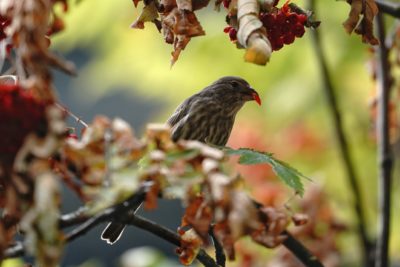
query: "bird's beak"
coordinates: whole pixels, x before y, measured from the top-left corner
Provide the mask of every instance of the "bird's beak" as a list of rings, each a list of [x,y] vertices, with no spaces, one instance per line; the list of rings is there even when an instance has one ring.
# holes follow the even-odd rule
[[[257,92],[253,89],[254,91],[252,94],[252,96],[255,102],[256,100],[257,104],[261,106],[261,100]]]

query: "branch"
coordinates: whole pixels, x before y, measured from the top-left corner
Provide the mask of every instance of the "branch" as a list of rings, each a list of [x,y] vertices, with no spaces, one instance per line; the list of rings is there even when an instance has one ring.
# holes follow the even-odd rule
[[[315,255],[314,255],[305,247],[288,232],[286,230],[284,233],[287,237],[283,243],[283,245],[297,257],[305,266],[310,267],[323,267],[323,265],[318,259]]]
[[[113,219],[117,219],[122,222],[131,224],[150,232],[167,241],[177,246],[180,246],[180,238],[178,234],[166,228],[151,221],[128,212],[131,208],[136,206],[143,201],[145,194],[152,183],[145,183],[131,198],[120,204],[106,209],[100,213],[90,217],[85,213],[86,209],[82,208],[74,212],[60,216],[59,224],[60,228],[64,228],[79,224],[79,226],[64,236],[66,241],[70,242],[83,235],[102,222],[109,221]],[[25,255],[25,249],[22,242],[20,242],[5,250],[2,259],[18,257]],[[206,267],[220,267],[204,250],[200,250],[196,258]]]
[[[331,114],[332,120],[334,125],[335,135],[348,180],[354,198],[353,205],[357,220],[357,226],[360,245],[361,245],[363,254],[364,266],[373,266],[372,255],[373,257],[372,248],[372,244],[367,235],[364,211],[362,207],[362,198],[361,191],[358,184],[354,167],[351,159],[348,142],[345,135],[342,123],[342,118],[339,110],[334,88],[329,72],[326,60],[324,54],[318,30],[311,31],[312,39],[319,67],[323,81],[323,85],[324,91]],[[309,0],[309,9],[314,11],[314,0]]]
[[[226,256],[225,254],[222,246],[214,234],[214,226],[211,226],[209,230],[209,234],[211,238],[215,248],[215,256],[217,264],[222,267],[225,267],[226,263]]]
[[[400,3],[387,1],[385,0],[375,0],[376,3],[380,11],[387,14],[397,18],[400,18]]]
[[[78,227],[74,228],[72,231],[65,235],[65,240],[69,242],[85,234],[91,229],[101,223],[122,216],[128,212],[132,207],[137,205],[143,201],[146,193],[152,185],[152,182],[146,182],[139,188],[135,194],[122,203],[106,209],[100,213],[95,215],[91,217],[85,213],[85,209],[80,209],[75,212],[61,216],[59,220],[59,224],[60,228],[64,228],[81,223]],[[25,249],[23,243],[18,243],[13,246],[6,249],[0,259],[12,258],[25,255]]]
[[[25,249],[22,242],[17,242],[16,244],[4,250],[3,254],[0,258],[0,262],[4,259],[9,258],[13,258],[20,257],[24,256],[25,252]]]
[[[176,233],[168,229],[149,220],[134,214],[129,214],[129,216],[124,223],[130,224],[147,231],[173,244],[180,247],[180,236]],[[202,249],[198,252],[197,258],[204,266],[209,267],[221,267]]]
[[[323,264],[319,261],[317,257],[310,252],[303,244],[292,236],[289,232],[285,230],[282,234],[287,236],[287,237],[283,242],[282,244],[306,266],[309,267],[323,267]],[[264,206],[263,205],[257,201],[253,200],[253,203],[257,209],[259,209]],[[259,213],[259,216],[266,216],[262,213]],[[266,218],[263,218],[262,221],[266,221]]]
[[[81,208],[71,213],[65,214],[60,217],[59,222],[59,226],[61,229],[78,224],[82,223],[89,219],[89,218],[85,211],[86,211],[86,208]]]
[[[378,61],[377,76],[378,84],[377,123],[377,127],[376,131],[377,135],[378,151],[378,164],[379,172],[378,185],[379,183],[378,192],[379,211],[378,218],[378,235],[377,242],[375,267],[385,267],[389,266],[389,243],[390,221],[391,214],[390,210],[392,170],[393,164],[393,156],[390,147],[389,122],[390,77],[390,66],[388,60],[388,50],[385,44],[385,30],[384,26],[383,15],[379,13],[376,18],[377,31],[380,44],[377,48]]]
[[[112,207],[106,209],[100,213],[95,215],[87,220],[69,233],[65,237],[66,241],[71,241],[84,234],[99,224],[125,215],[128,211],[137,206],[144,201],[145,196],[147,192],[153,184],[152,182],[145,182],[134,195],[122,203]]]

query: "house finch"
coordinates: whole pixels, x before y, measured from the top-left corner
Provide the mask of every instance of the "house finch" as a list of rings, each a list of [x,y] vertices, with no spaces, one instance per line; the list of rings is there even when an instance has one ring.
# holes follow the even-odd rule
[[[254,100],[261,106],[261,101],[258,94],[243,78],[228,76],[219,79],[196,94],[188,98],[181,103],[167,122],[171,127],[171,137],[174,142],[181,140],[195,140],[219,146],[224,146],[227,142],[233,126],[236,115],[245,102]],[[124,224],[116,222],[111,222],[103,232],[101,238],[111,245],[118,240],[125,226]]]

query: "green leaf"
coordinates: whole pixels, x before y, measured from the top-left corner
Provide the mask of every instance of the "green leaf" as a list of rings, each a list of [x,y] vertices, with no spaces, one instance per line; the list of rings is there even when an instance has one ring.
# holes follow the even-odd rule
[[[200,154],[200,150],[196,149],[189,149],[185,150],[180,150],[176,151],[168,152],[166,156],[166,162],[169,163],[175,162],[176,160],[185,159],[185,160],[192,159],[196,157]]]
[[[287,185],[293,189],[302,197],[304,193],[304,188],[301,179],[302,178],[309,180],[312,180],[307,177],[291,166],[285,162],[282,161],[275,158],[272,153],[261,152],[246,148],[234,149],[227,147],[223,149],[229,156],[236,155],[240,155],[239,163],[244,165],[265,164],[269,164],[273,169],[276,175],[284,181]]]

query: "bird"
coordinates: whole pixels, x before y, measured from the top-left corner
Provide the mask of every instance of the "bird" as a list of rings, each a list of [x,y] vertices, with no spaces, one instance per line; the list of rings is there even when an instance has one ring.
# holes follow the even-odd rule
[[[236,114],[247,101],[254,101],[261,106],[261,100],[256,90],[251,87],[247,81],[239,77],[231,76],[226,76],[217,80],[197,93],[188,98],[181,103],[167,121],[167,123],[171,128],[171,137],[172,141],[177,142],[180,140],[196,140],[205,143],[217,146],[225,146],[228,140],[234,124]],[[123,223],[112,221],[107,225],[100,238],[113,245],[120,237],[125,227]],[[129,212],[135,213],[140,206],[139,205]]]

